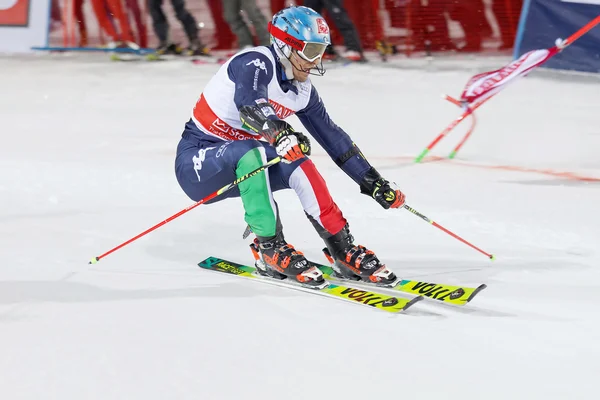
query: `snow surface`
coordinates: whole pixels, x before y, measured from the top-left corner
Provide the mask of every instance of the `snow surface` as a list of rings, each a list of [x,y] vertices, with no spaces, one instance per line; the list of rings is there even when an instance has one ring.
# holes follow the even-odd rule
[[[313,79],[333,119],[344,128],[384,176],[399,183],[411,206],[499,258],[493,262],[406,211],[385,211],[359,191],[314,142],[314,159],[350,224],[357,241],[375,250],[381,259],[403,277],[468,285],[487,284],[488,288],[463,309],[421,301],[404,315],[391,315],[359,306],[200,270],[195,264],[211,254],[244,263],[253,259],[241,236],[245,226],[239,199],[197,208],[91,266],[86,262],[193,203],[179,189],[173,170],[175,148],[195,100],[218,66],[196,66],[183,63],[110,63],[100,56],[0,58],[0,107],[2,138],[0,161],[0,399],[367,399],[593,399],[600,370],[600,219],[598,208],[600,201],[600,84],[598,80],[550,79],[536,73],[511,86],[479,110],[477,130],[454,162],[432,162],[416,165],[409,162],[459,113],[456,107],[439,99],[442,92],[457,96],[471,74],[504,65],[508,59],[469,60],[454,64],[441,61],[398,69],[358,65],[330,70],[325,77]],[[312,259],[321,259],[322,244],[291,192],[276,193],[288,240]],[[445,156],[460,139],[464,126],[444,139],[432,154]],[[523,172],[514,167],[531,168],[542,172]]]

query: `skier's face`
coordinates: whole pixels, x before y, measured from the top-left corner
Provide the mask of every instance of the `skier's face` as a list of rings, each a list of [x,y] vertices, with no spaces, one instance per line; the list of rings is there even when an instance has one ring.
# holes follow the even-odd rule
[[[313,62],[308,61],[298,55],[296,51],[294,50],[291,57],[294,65],[293,72],[294,79],[300,82],[303,82],[307,80],[311,69],[315,68],[318,63],[320,62],[320,58],[318,58]]]

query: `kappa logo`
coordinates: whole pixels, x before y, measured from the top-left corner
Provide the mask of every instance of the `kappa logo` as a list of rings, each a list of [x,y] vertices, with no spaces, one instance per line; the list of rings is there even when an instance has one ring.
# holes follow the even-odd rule
[[[265,74],[269,73],[267,71],[267,70],[265,62],[264,62],[257,58],[258,59],[253,60],[246,64],[247,66],[252,64],[253,65],[257,68],[261,68],[260,69],[265,71]]]
[[[192,160],[194,164],[194,169],[196,173],[199,182],[201,180],[199,171],[200,172],[202,168],[202,164],[205,160],[206,154],[209,150],[215,149],[217,147],[210,147],[208,148],[199,150],[198,155],[193,157]]]
[[[318,28],[318,33],[321,34],[329,34],[329,30],[328,26],[326,22],[323,18],[317,18],[316,20]]]
[[[29,11],[31,0],[0,0],[0,26],[7,26],[24,27],[28,26],[29,18]]]

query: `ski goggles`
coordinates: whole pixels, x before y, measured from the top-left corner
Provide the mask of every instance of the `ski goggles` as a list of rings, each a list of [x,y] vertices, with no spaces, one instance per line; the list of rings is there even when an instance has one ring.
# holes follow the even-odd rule
[[[301,57],[307,61],[311,62],[315,62],[317,59],[322,57],[328,45],[324,43],[309,42],[305,42],[293,37],[286,32],[278,28],[269,21],[268,28],[271,35],[294,48]]]

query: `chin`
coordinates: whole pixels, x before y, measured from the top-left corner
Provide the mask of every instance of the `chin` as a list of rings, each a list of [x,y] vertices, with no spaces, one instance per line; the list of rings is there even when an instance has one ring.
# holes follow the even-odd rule
[[[305,82],[308,78],[309,74],[305,74],[303,73],[301,74],[299,73],[294,76],[297,81],[301,82]]]

